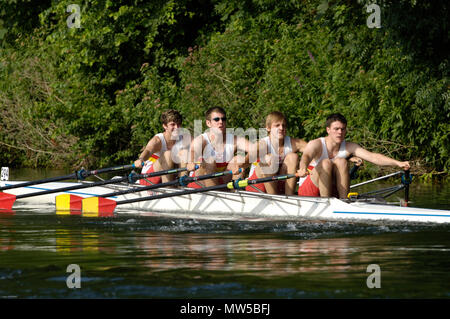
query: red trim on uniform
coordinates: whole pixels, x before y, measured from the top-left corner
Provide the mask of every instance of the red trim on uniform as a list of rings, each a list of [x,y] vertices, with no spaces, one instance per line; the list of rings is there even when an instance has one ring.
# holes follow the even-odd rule
[[[245,190],[251,192],[258,192],[257,188],[258,189],[263,192],[266,193],[267,193],[264,183],[257,183],[259,184],[254,184],[246,186]],[[277,190],[278,194],[285,194],[285,181],[278,181]],[[258,178],[256,174],[255,170],[252,175],[247,179],[252,180],[253,180]]]
[[[216,163],[216,172],[221,172],[225,171],[225,170],[228,165],[228,163]],[[193,188],[198,189],[203,187],[198,184],[202,182],[200,181],[196,182],[192,182],[187,185],[188,188]],[[222,177],[219,177],[219,184],[223,184],[225,183]],[[195,172],[196,171],[192,172],[190,176],[193,177],[195,177]]]
[[[139,182],[140,185],[144,185],[146,186],[152,184],[150,183],[157,184],[161,183],[161,176],[157,176],[155,177],[149,177],[145,179],[140,179]],[[154,169],[154,165],[152,165],[146,173],[151,173],[155,172]],[[150,181],[151,183],[147,182]]]
[[[299,188],[298,191],[298,195],[301,196],[305,196],[318,197],[320,196],[320,192],[318,187],[312,182],[311,177],[312,176],[308,175],[305,180]]]
[[[300,186],[298,190],[298,195],[301,196],[319,197],[320,196],[320,192],[318,187],[312,182],[311,177],[312,176],[308,175],[305,180]],[[310,165],[309,167],[308,165],[308,170],[312,171],[315,167]]]
[[[320,191],[318,187],[312,182],[311,177],[309,174],[298,190],[298,195],[301,196],[320,197]],[[334,197],[339,198],[338,194],[337,187],[335,183],[333,183],[331,196]],[[309,166],[308,168],[311,172],[314,168],[313,166]]]

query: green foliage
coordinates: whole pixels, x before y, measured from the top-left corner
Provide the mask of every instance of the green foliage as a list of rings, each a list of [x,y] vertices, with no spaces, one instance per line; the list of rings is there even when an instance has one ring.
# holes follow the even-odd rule
[[[331,112],[342,112],[349,119],[349,139],[356,141],[368,149],[401,159],[414,161],[416,172],[449,172],[450,106],[448,3],[444,1],[426,2],[407,0],[377,2],[381,8],[381,29],[371,29],[366,26],[368,0],[355,2],[316,0],[294,1],[254,0],[153,1],[135,0],[94,0],[81,2],[81,28],[69,28],[67,24],[69,0],[46,2],[35,5],[28,1],[7,0],[0,11],[0,40],[4,49],[0,51],[0,87],[1,111],[9,117],[1,122],[6,129],[0,133],[1,161],[18,165],[104,165],[124,163],[133,160],[151,136],[161,131],[160,114],[167,108],[179,109],[185,117],[185,125],[192,130],[195,120],[203,120],[204,110],[216,104],[227,109],[230,127],[261,128],[268,112],[275,110],[283,111],[288,118],[289,134],[309,140],[324,135],[324,119]],[[59,136],[69,143],[54,148],[42,141],[31,144],[33,122],[43,136]],[[23,140],[29,141],[27,150],[21,149]],[[21,120],[29,126],[20,127]]]

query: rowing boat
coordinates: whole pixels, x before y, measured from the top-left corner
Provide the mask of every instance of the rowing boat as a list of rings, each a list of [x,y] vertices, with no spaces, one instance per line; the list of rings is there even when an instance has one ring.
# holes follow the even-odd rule
[[[347,220],[352,221],[358,220],[365,221],[384,220],[414,222],[443,223],[450,223],[450,210],[444,210],[397,206],[379,202],[373,198],[343,200],[334,198],[307,197],[263,194],[239,190],[230,192],[214,191],[176,196],[154,200],[146,200],[122,205],[115,210],[117,214],[145,212],[177,214],[175,215],[189,217],[195,216],[210,219],[258,218],[281,219]],[[25,198],[18,200],[16,208],[28,205],[55,205],[55,197],[62,194],[74,194],[85,198],[127,189],[131,187],[136,189],[143,187],[138,184],[122,184],[89,187],[79,191],[72,191]],[[74,182],[52,182],[39,185],[10,189],[8,193],[18,195],[68,187],[81,184]],[[147,197],[153,195],[180,192],[180,188],[159,188],[155,190],[136,192],[117,196],[110,198],[117,201]],[[23,181],[1,181],[0,186],[12,185],[23,183]]]

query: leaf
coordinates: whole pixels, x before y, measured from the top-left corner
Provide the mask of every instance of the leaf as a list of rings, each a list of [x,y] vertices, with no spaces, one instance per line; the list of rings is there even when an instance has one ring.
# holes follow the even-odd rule
[[[329,7],[328,1],[326,0],[325,0],[317,7],[318,13],[322,15],[325,14]]]

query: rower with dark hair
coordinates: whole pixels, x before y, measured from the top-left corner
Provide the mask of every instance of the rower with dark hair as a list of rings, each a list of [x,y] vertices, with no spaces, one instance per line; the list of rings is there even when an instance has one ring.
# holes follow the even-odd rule
[[[378,153],[371,152],[363,148],[359,145],[345,140],[347,129],[347,121],[343,115],[336,113],[329,116],[326,121],[326,126],[327,136],[310,141],[305,148],[300,163],[298,174],[300,178],[298,192],[298,196],[333,197],[346,198],[348,194],[350,185],[350,181],[347,158],[354,156],[353,161],[358,161],[365,160],[380,166],[397,166],[406,170],[410,168],[409,162],[406,161],[402,162]]]
[[[246,158],[241,155],[235,155],[238,149],[248,153],[249,143],[245,138],[236,136],[226,132],[227,124],[226,111],[220,107],[211,107],[206,111],[205,116],[206,124],[208,127],[207,131],[195,138],[192,142],[190,150],[190,160],[186,167],[190,171],[194,170],[196,164],[200,166],[195,172],[191,173],[191,176],[198,176],[226,170],[233,170],[233,179],[241,178],[243,174],[239,172],[239,168],[248,166]],[[200,182],[189,183],[188,187],[198,188],[211,186],[225,183],[229,181],[231,176],[210,179]]]
[[[190,145],[190,140],[186,143],[182,138],[190,138],[180,133],[183,119],[181,114],[176,110],[169,109],[161,114],[161,122],[164,129],[164,133],[159,133],[149,140],[147,144],[143,149],[138,160],[135,161],[135,167],[138,168],[142,167],[142,174],[155,172],[174,168],[177,164],[181,167],[185,167],[187,163],[184,161],[178,161],[173,159],[187,157],[183,156],[182,152],[187,152],[187,150],[183,149],[183,144]],[[175,175],[169,174],[167,175],[138,180],[141,185],[157,184],[175,179]],[[177,154],[172,154],[172,150],[176,150]],[[180,147],[175,147],[176,145]]]

